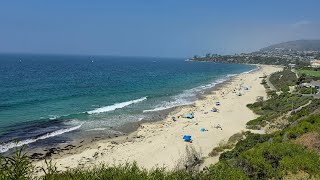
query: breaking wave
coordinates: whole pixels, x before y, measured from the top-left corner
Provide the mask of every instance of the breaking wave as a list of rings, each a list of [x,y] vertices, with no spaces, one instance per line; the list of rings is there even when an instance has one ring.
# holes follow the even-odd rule
[[[62,129],[48,133],[44,135],[40,136],[36,138],[28,139],[17,142],[10,142],[2,144],[0,144],[0,153],[2,153],[8,151],[8,150],[13,148],[18,147],[32,143],[36,142],[36,141],[45,139],[59,135],[69,132],[73,131],[80,128],[82,125],[83,124],[74,127],[63,129]]]
[[[106,112],[113,111],[117,109],[120,109],[127,106],[141,102],[147,99],[147,97],[144,97],[142,98],[130,101],[119,103],[117,103],[113,105],[103,107],[95,109],[95,110],[89,111],[86,113],[91,114],[96,114]]]
[[[188,90],[182,91],[184,92],[180,94],[173,97],[171,101],[162,102],[161,104],[157,106],[153,109],[143,110],[143,113],[151,112],[160,111],[176,107],[184,105],[189,105],[193,103],[197,98],[196,99],[197,94],[204,92],[207,88],[208,89],[215,87],[218,84],[220,84],[237,75],[240,75],[238,74],[229,74],[222,78],[220,78],[211,83],[204,85],[199,86]],[[249,73],[256,70],[257,68],[254,69],[246,72],[241,73],[239,74],[248,73]]]

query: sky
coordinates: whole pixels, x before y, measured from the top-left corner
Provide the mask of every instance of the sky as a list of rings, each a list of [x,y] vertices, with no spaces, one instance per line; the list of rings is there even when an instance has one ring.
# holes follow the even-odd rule
[[[320,39],[320,15],[319,10],[320,0],[219,0],[112,0],[56,0],[52,1],[36,0],[2,0],[0,4],[0,53],[29,53],[52,54],[77,54],[100,55],[141,56],[174,57],[186,57],[208,53],[230,54],[255,51],[266,46],[285,41],[301,39]]]

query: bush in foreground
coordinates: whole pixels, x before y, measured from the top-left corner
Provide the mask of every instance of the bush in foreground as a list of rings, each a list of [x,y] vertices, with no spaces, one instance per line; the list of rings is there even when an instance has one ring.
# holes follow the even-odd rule
[[[4,157],[0,156],[0,179],[7,179],[18,180],[31,179],[32,177],[33,171],[34,169],[29,159],[26,155],[24,151],[24,147],[19,149],[17,147],[15,154],[11,157]]]

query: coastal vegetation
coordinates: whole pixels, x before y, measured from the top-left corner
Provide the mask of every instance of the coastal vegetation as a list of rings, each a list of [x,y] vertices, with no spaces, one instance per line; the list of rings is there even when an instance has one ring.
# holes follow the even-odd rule
[[[289,86],[293,86],[297,84],[296,83],[298,79],[295,73],[290,70],[289,68],[285,68],[283,71],[277,72],[272,74],[269,79],[270,81],[273,85],[278,91],[289,91]]]
[[[272,134],[262,134],[264,135],[249,133],[246,134],[246,138],[238,143],[233,150],[222,153],[220,157],[220,163],[228,164],[232,168],[240,169],[248,177],[252,179],[268,179],[273,178],[280,179],[293,174],[297,176],[303,176],[308,178],[313,177],[319,178],[320,172],[319,150],[318,146],[320,142],[319,134],[320,132],[320,119],[319,115],[307,115],[303,120],[299,121],[294,125]],[[311,133],[316,134],[311,145],[307,138],[302,135],[310,134]]]
[[[218,156],[220,153],[225,151],[226,150],[234,148],[237,142],[238,142],[244,138],[244,132],[239,132],[241,133],[237,133],[233,135],[229,138],[227,142],[223,142],[225,141],[220,142],[218,146],[212,149],[212,150],[208,155],[211,157]]]
[[[310,96],[306,96],[303,94],[314,94],[317,90],[312,87],[300,87],[299,85],[305,82],[313,80],[313,78],[305,74],[301,75],[297,78],[296,74],[289,69],[290,68],[286,68],[282,71],[278,72],[272,74],[269,79],[272,84],[277,90],[279,92],[273,91],[267,91],[269,99],[265,101],[258,101],[252,104],[247,105],[250,109],[260,116],[257,118],[248,122],[247,124],[247,128],[254,129],[260,129],[268,125],[273,125],[277,124],[277,128],[283,128],[280,126],[288,126],[289,120],[298,115],[305,111],[305,109],[315,110],[314,108],[318,107],[318,100],[314,99]],[[293,92],[288,92],[290,86],[295,87],[299,87]],[[262,84],[267,84],[263,79]],[[312,113],[309,110],[308,113]],[[304,116],[309,114],[303,114]]]
[[[9,157],[4,157],[0,155],[0,179],[6,180],[9,179],[15,179],[20,180],[27,179],[31,179],[33,175],[33,167],[29,158],[26,154],[24,150],[24,147],[23,147],[19,149],[17,148],[14,155]]]
[[[299,93],[302,94],[313,94],[317,92],[317,89],[313,87],[303,87],[299,88]]]
[[[272,97],[265,101],[261,101],[246,105],[257,114],[261,116],[255,119],[248,122],[247,124],[247,128],[254,129],[261,129],[261,127],[268,125],[266,124],[275,120],[279,117],[285,114],[298,108],[303,105],[307,104],[312,98],[310,97],[304,96],[297,94],[291,94],[287,92],[283,93],[279,95],[275,94]]]

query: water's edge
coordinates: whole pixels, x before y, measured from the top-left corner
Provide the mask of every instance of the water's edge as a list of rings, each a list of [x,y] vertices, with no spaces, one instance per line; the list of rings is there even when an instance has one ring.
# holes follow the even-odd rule
[[[168,115],[174,112],[179,112],[182,108],[186,107],[191,106],[198,100],[200,100],[210,94],[214,91],[216,91],[232,82],[235,78],[241,74],[249,73],[260,70],[260,67],[256,65],[254,69],[242,73],[230,75],[228,78],[223,81],[216,84],[212,87],[207,89],[202,93],[198,95],[197,100],[190,104],[186,105],[181,105],[162,110],[152,112],[153,114],[151,118],[145,119],[141,119],[140,121],[127,123],[119,127],[113,129],[115,133],[111,134],[95,135],[97,134],[90,135],[80,136],[80,138],[76,138],[69,141],[71,142],[58,144],[53,147],[39,147],[31,149],[27,149],[27,153],[33,160],[37,160],[42,159],[48,157],[59,157],[72,154],[76,154],[81,152],[86,149],[96,147],[99,142],[105,142],[120,143],[128,141],[131,141],[136,138],[137,131],[140,126],[145,123],[160,123],[166,119]]]

